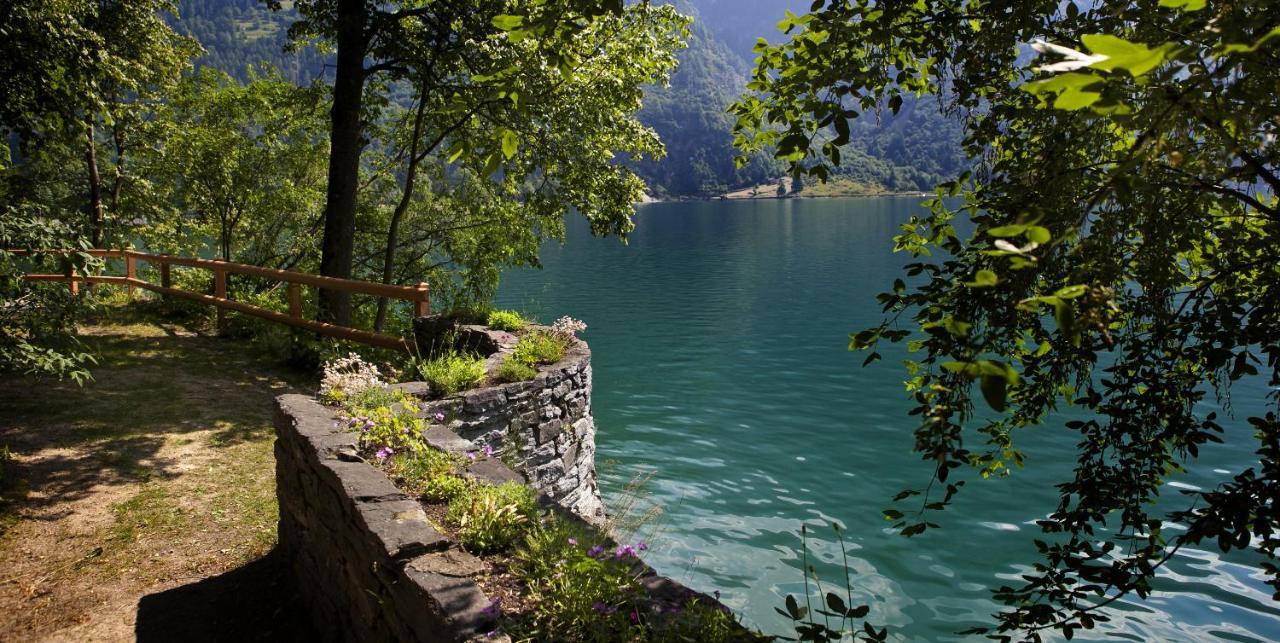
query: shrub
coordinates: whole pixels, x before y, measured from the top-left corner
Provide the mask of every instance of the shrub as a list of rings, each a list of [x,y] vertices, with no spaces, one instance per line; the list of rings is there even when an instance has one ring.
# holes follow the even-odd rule
[[[391,473],[399,478],[401,488],[415,494],[430,502],[448,502],[465,493],[468,487],[467,481],[459,477],[462,467],[462,457],[432,448],[426,448],[419,453],[399,456],[392,462]]]
[[[446,396],[477,386],[483,381],[486,375],[484,359],[454,351],[450,351],[435,358],[417,363],[417,369],[422,378],[431,385],[434,390]]]
[[[536,517],[537,507],[533,492],[527,487],[517,482],[507,482],[500,485],[481,484],[471,487],[468,493],[454,498],[449,504],[447,518],[459,527],[459,535],[463,545],[472,551],[481,553],[501,551],[509,548],[521,539],[527,526]]]
[[[584,331],[587,327],[585,323],[581,321],[565,315],[552,324],[551,331],[567,340],[573,339],[578,332]]]
[[[530,628],[529,634],[579,633],[578,640],[633,640],[631,614],[638,611],[641,594],[634,557],[611,548],[602,536],[574,523],[556,520],[531,530],[515,556],[516,563],[513,570],[526,584],[533,609],[526,622],[517,625],[513,634],[526,634],[519,629]]]
[[[365,390],[343,401],[343,408],[348,429],[359,432],[359,443],[362,450],[372,451],[379,460],[386,461],[396,454],[422,454],[427,448],[422,435],[426,423],[418,416],[419,408],[415,399],[401,390],[390,389],[384,386]]]
[[[537,374],[537,370],[532,366],[519,361],[512,356],[508,356],[502,363],[496,371],[493,377],[500,382],[514,382],[533,380]]]
[[[520,332],[530,323],[522,317],[517,311],[500,310],[491,312],[487,315],[486,325],[492,329],[513,332]]]
[[[514,349],[511,357],[516,361],[531,367],[541,364],[551,364],[560,361],[568,347],[568,341],[562,336],[547,332],[533,332],[520,337]]]
[[[645,570],[637,555],[648,547],[644,544],[613,546],[598,533],[575,523],[553,520],[530,529],[516,555],[513,570],[527,585],[531,611],[505,628],[517,639],[546,639],[577,641],[695,641],[711,643],[772,640],[748,632],[739,626],[733,616],[716,603],[691,597],[680,605],[659,607],[651,604],[638,576]]]
[[[384,387],[381,376],[376,366],[365,362],[354,352],[345,357],[327,362],[324,367],[319,396],[332,403],[342,402],[346,398],[360,393],[368,389]]]

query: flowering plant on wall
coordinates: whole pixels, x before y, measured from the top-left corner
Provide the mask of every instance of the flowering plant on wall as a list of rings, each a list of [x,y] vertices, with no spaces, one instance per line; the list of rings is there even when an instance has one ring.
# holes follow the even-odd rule
[[[324,365],[319,395],[328,402],[337,403],[351,396],[372,388],[385,386],[377,367],[362,360],[360,356],[353,352],[344,357],[331,360]]]
[[[552,324],[551,329],[553,332],[566,338],[574,338],[578,332],[586,330],[587,326],[584,322],[565,315]]]

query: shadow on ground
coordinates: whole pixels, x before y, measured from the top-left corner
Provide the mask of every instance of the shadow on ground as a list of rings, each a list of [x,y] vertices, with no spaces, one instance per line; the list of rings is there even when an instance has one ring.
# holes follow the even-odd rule
[[[220,641],[312,641],[320,639],[305,616],[305,608],[298,599],[286,561],[274,550],[266,556],[234,570],[190,584],[144,596],[139,600],[136,627],[136,638],[139,643],[154,643],[174,641],[193,643]]]

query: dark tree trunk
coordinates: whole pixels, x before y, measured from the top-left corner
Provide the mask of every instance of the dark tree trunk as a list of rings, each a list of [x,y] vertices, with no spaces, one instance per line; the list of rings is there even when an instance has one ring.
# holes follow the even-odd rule
[[[320,273],[326,277],[351,278],[359,166],[363,144],[360,118],[364,78],[364,57],[367,44],[364,30],[367,22],[367,13],[364,0],[337,0],[337,57],[332,109],[331,150]],[[351,302],[349,293],[321,290],[319,302],[321,320],[349,326],[351,318]]]
[[[90,119],[86,119],[87,131],[87,144],[85,156],[88,175],[88,186],[89,194],[88,211],[90,227],[91,243],[94,248],[102,248],[104,227],[101,180],[97,160],[94,122]]]

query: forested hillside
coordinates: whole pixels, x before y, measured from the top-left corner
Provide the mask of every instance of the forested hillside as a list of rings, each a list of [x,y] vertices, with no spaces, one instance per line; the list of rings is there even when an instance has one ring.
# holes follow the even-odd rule
[[[787,10],[802,14],[809,6],[808,0],[679,0],[678,9],[695,17],[688,48],[680,53],[680,67],[669,88],[653,87],[647,93],[640,120],[658,132],[668,150],[665,159],[635,161],[636,170],[649,186],[650,193],[658,198],[705,197],[773,181],[782,174],[782,166],[766,153],[755,155],[745,167],[737,168],[732,140],[733,118],[724,110],[742,91],[754,56],[752,49],[760,37],[775,43],[784,37],[775,27]],[[959,125],[939,115],[933,104],[907,100],[898,118],[868,114],[856,126],[839,173],[841,190],[874,192],[926,190],[961,171],[963,160],[959,144]],[[245,81],[248,68],[263,61],[277,68],[284,78],[303,85],[332,71],[332,58],[310,47],[286,52],[288,26],[297,18],[290,2],[283,2],[281,12],[272,12],[259,0],[181,0],[177,31],[196,37],[207,51],[198,63],[217,68]]]
[[[288,27],[298,18],[290,2],[283,2],[280,12],[272,12],[259,0],[179,0],[179,19],[175,21],[176,30],[197,39],[207,51],[198,64],[211,66],[226,72],[241,80],[247,80],[246,70],[250,66],[265,62],[277,68],[285,78],[303,85],[324,74],[326,62],[331,63],[332,57],[323,55],[313,48],[303,48],[297,51],[286,51]]]

